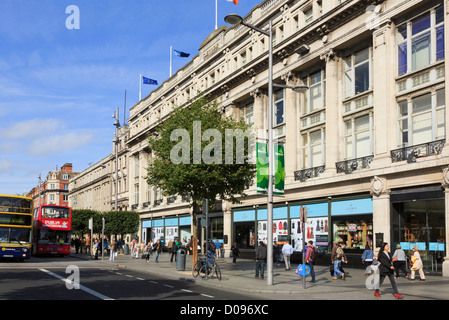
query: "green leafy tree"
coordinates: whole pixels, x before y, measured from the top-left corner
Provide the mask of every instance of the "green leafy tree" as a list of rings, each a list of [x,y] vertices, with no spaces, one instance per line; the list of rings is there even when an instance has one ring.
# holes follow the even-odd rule
[[[132,211],[110,211],[104,212],[105,224],[105,234],[112,235],[120,235],[123,239],[123,235],[136,233],[138,231],[139,221],[139,213]]]
[[[79,235],[90,234],[91,232],[89,228],[89,218],[93,218],[94,223],[93,228],[94,228],[93,233],[101,233],[102,225],[101,219],[102,217],[101,213],[97,211],[88,209],[76,209],[72,211],[72,232]]]
[[[210,204],[214,204],[216,199],[229,200],[234,203],[238,202],[237,196],[245,196],[244,192],[256,174],[256,166],[248,161],[250,150],[254,140],[254,134],[250,126],[242,120],[237,120],[232,117],[225,118],[222,112],[218,112],[216,102],[211,103],[201,93],[186,108],[175,108],[163,122],[155,128],[155,134],[149,138],[149,146],[155,155],[147,170],[147,183],[161,189],[165,196],[181,195],[191,198],[193,209],[193,231],[195,236],[198,209],[203,199],[208,199]]]

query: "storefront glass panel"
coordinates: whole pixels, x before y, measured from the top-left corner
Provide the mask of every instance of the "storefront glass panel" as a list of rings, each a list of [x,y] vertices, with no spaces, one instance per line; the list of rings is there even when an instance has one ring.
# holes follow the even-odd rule
[[[425,271],[429,272],[433,271],[437,272],[441,272],[441,266],[444,257],[446,241],[445,240],[445,211],[443,198],[436,200],[423,200],[392,203],[392,221],[393,231],[392,237],[393,249],[399,243],[409,256],[415,244],[419,247],[421,257],[423,261]]]

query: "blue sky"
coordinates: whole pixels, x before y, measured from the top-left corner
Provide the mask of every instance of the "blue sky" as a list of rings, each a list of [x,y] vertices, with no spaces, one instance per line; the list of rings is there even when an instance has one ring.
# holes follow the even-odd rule
[[[30,191],[37,183],[39,173],[45,178],[48,171],[72,162],[74,171],[81,171],[111,153],[114,130],[112,115],[116,107],[120,107],[120,121],[123,125],[124,95],[127,90],[127,118],[130,109],[139,99],[139,74],[156,80],[160,84],[169,77],[169,47],[191,54],[189,58],[173,57],[173,73],[197,54],[200,44],[215,28],[215,0],[63,0],[0,0],[0,117],[2,121],[0,127],[0,194],[20,194]],[[223,17],[230,13],[237,13],[245,17],[260,0],[240,0],[238,6],[225,0],[218,0],[218,27],[225,24]],[[66,29],[66,20],[71,15],[65,12],[69,5],[77,5],[80,13],[80,29]],[[148,95],[155,86],[142,85],[142,97]]]

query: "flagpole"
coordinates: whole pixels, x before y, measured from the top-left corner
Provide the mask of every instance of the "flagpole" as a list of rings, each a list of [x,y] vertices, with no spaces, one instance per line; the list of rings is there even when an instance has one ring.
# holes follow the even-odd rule
[[[172,50],[173,52],[172,46],[170,46],[170,78],[172,75]]]
[[[140,78],[138,79],[140,79],[139,88],[139,101],[141,101],[141,94],[142,80],[142,74],[140,74]]]
[[[215,3],[215,31],[218,27],[218,8],[217,10],[218,4],[218,0],[216,0]]]

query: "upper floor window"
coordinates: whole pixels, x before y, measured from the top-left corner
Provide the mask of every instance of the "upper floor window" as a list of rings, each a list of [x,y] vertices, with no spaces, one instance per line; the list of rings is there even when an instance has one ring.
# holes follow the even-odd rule
[[[371,87],[371,51],[369,47],[347,57],[344,61],[344,98],[347,98],[369,90]]]
[[[246,105],[243,109],[243,116],[246,123],[251,125],[252,124],[254,123],[254,107],[252,103],[248,105]]]
[[[371,141],[372,127],[369,114],[361,117],[356,118],[352,118],[346,121],[345,122],[345,159],[353,159],[363,157],[372,154],[371,145]]]
[[[308,92],[305,95],[305,100],[302,106],[302,114],[306,114],[313,111],[321,109],[325,106],[325,79],[326,75],[325,74],[325,70],[320,70],[316,72],[311,74],[305,81],[309,88]]]
[[[441,6],[425,13],[397,27],[398,59],[398,74],[400,75],[423,68],[431,64],[444,58],[444,8]]]
[[[275,105],[274,112],[275,112],[274,117],[274,126],[280,125],[284,123],[285,122],[284,117],[284,92],[285,91],[281,90],[279,91],[274,93],[274,107]]]
[[[398,103],[399,109],[399,145],[403,147],[425,143],[446,138],[445,137],[445,88],[404,101]]]
[[[302,135],[302,166],[305,170],[305,168],[311,168],[320,166],[324,164],[325,160],[325,130],[321,129],[316,131],[307,133]]]

